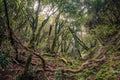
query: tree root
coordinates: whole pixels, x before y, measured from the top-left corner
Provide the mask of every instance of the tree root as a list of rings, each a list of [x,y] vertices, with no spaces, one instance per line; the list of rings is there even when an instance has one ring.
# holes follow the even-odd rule
[[[99,59],[89,60],[88,60],[82,64],[81,65],[79,69],[73,69],[75,70],[71,69],[62,69],[60,70],[64,73],[77,73],[81,72],[85,69],[88,68],[89,65],[92,64],[99,62],[101,62],[105,61],[106,57],[104,55],[103,57]],[[49,67],[51,66],[46,64],[48,69],[45,70],[45,71],[54,73],[56,70],[57,69],[53,69],[52,67]],[[37,70],[37,72],[41,72],[43,70],[38,69],[40,70]]]
[[[104,55],[102,58],[93,60],[88,60],[81,65],[79,69],[75,70],[68,69],[64,69],[63,72],[68,73],[77,73],[82,72],[86,67],[87,69],[88,65],[93,64],[95,63],[104,61],[106,58]]]

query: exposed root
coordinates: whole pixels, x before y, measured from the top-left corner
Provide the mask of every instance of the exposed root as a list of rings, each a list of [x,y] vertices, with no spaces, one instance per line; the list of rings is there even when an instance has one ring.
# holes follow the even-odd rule
[[[62,69],[60,70],[64,73],[77,73],[81,72],[85,69],[88,68],[89,65],[95,63],[105,61],[106,57],[104,55],[103,57],[99,59],[89,60],[88,60],[82,64],[81,65],[79,69],[74,69],[76,70],[70,69]],[[47,68],[49,69],[44,70],[50,72],[55,72],[57,70],[55,69],[54,69],[48,65]],[[41,72],[43,70],[38,69],[40,70],[37,70],[37,72]]]

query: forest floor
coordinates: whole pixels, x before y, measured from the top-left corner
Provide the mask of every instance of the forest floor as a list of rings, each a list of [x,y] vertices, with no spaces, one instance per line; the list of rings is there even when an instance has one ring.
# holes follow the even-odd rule
[[[16,59],[11,60],[11,61],[8,66],[4,69],[0,66],[0,80],[13,80],[17,77],[23,73],[24,73],[25,65],[27,58],[27,56],[21,56],[19,59],[19,61],[15,60]],[[33,55],[32,60],[29,66],[30,70],[29,68],[30,72],[29,70],[31,78],[34,78],[36,77],[40,80],[45,80],[40,77],[43,76],[42,69],[42,67],[41,62],[39,58],[35,56],[34,57]],[[49,60],[46,60],[47,61],[48,61],[46,66],[50,68],[51,70],[55,70],[57,67],[57,69],[60,68],[61,69],[65,67],[65,65],[63,62],[62,65],[60,61],[56,61],[53,59],[52,58],[54,57],[49,57],[49,59],[48,58],[48,57],[45,58]],[[54,79],[53,75],[54,77],[54,72],[48,72],[50,71],[46,72],[46,75],[49,80],[54,80],[53,77]],[[57,58],[56,60],[58,60]],[[33,79],[29,79],[31,80]],[[33,73],[35,74],[32,74]]]
[[[48,58],[48,56],[44,56],[46,60],[47,63],[46,66],[47,69],[51,71],[46,71],[45,74],[46,77],[47,75],[47,79],[50,80],[54,80],[55,72],[54,70],[62,69],[66,69],[66,67],[69,72],[71,70],[71,72],[74,73],[82,72],[85,68],[94,70],[99,71],[103,63],[104,64],[109,64],[109,60],[107,60],[105,56],[102,58],[94,60],[88,60],[82,63],[83,64],[73,61],[72,63],[72,59],[66,61],[65,58],[55,57],[57,58],[49,56]],[[3,70],[0,66],[0,80],[16,80],[17,77],[23,73],[25,68],[25,63],[27,62],[24,62],[28,59],[24,56],[22,56],[20,60],[21,60],[20,63],[18,61],[14,60],[13,59],[11,63],[10,61],[10,64],[4,69]],[[35,80],[40,79],[38,80],[43,80],[45,79],[41,76],[45,76],[44,75],[42,71],[42,67],[41,62],[39,58],[35,56],[33,56],[32,59],[30,66],[29,64],[30,69],[29,69],[30,71],[29,72],[30,78],[27,80],[33,80],[33,77]],[[69,80],[77,80],[71,77],[73,76],[68,75],[70,76],[66,79]],[[118,80],[120,79],[120,74],[117,74],[116,76]],[[119,64],[117,61],[117,64],[115,63],[114,67],[117,68],[116,64],[117,65]],[[119,59],[119,58],[120,57],[116,58],[116,61],[120,60]],[[86,80],[95,80],[92,78],[88,79]],[[81,71],[80,69],[79,71],[79,67],[82,67]],[[71,69],[76,69],[78,70],[73,70],[73,72]],[[98,63],[98,65],[95,65],[95,63]],[[69,68],[70,70],[68,70]]]
[[[95,52],[90,53],[94,57],[90,57],[89,53],[87,59],[88,60],[82,60],[78,59],[68,56],[60,55],[60,53],[57,53],[57,55],[51,55],[48,53],[42,52],[40,52],[45,54],[41,54],[43,58],[44,58],[46,63],[45,68],[46,66],[46,71],[43,71],[41,60],[41,59],[33,55],[31,60],[32,60],[29,65],[28,73],[28,77],[30,78],[24,80],[45,80],[44,76],[45,78],[46,76],[47,80],[55,80],[56,75],[58,77],[60,76],[64,77],[64,74],[67,73],[67,79],[65,80],[76,80],[75,77],[77,77],[76,74],[77,72],[78,76],[78,77],[83,76],[85,75],[86,79],[87,80],[96,80],[96,75],[102,77],[108,77],[107,79],[112,80],[114,79],[109,79],[109,77],[115,78],[114,80],[120,80],[120,70],[119,72],[120,64],[120,57],[119,44],[117,48],[116,45],[106,46],[108,45],[104,46],[103,47],[98,49],[97,47],[95,51]],[[16,80],[16,78],[17,78],[25,72],[25,68],[26,62],[29,56],[29,52],[25,52],[22,50],[19,51],[23,53],[19,53],[19,60],[15,60],[12,55],[12,59],[10,61],[8,66],[4,69],[0,66],[0,80]],[[64,73],[61,75],[62,70]],[[117,42],[120,42],[119,38]],[[110,76],[105,76],[106,74]],[[104,73],[101,72],[103,71]],[[92,76],[90,75],[93,74]],[[103,74],[105,75],[102,75]]]

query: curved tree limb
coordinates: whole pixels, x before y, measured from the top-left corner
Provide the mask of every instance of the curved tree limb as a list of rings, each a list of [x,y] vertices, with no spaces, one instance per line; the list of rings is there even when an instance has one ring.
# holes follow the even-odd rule
[[[35,52],[27,47],[28,46],[23,45],[22,43],[15,34],[10,26],[9,19],[8,11],[7,6],[7,1],[5,0],[3,0],[5,11],[6,20],[7,28],[9,33],[11,44],[14,44],[14,40],[15,41],[20,45],[26,50],[33,53],[33,54],[41,59],[43,67],[44,72],[45,70],[45,62],[44,58],[40,55],[40,53]]]

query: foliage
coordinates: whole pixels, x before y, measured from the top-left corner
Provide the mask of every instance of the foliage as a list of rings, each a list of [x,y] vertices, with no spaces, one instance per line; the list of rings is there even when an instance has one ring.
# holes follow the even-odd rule
[[[62,80],[62,75],[61,70],[58,69],[58,71],[57,69],[54,75],[55,78],[53,79],[58,80]]]
[[[9,53],[6,53],[0,49],[0,64],[2,68],[6,68],[9,64],[10,60]]]
[[[55,80],[73,79],[74,80],[84,80],[89,79],[96,80],[100,80],[119,79],[115,76],[119,75],[112,72],[119,71],[120,66],[118,64],[120,63],[117,59],[119,58],[120,41],[119,39],[120,31],[119,33],[120,27],[120,8],[119,10],[120,0],[113,1],[115,0],[11,0],[5,1],[7,0],[0,0],[0,65],[4,68],[8,66],[11,59],[12,60],[11,64],[19,66],[18,64],[23,64],[24,73],[20,74],[19,79],[23,79],[27,80],[35,78],[40,78],[38,74],[41,70],[42,77],[54,77]],[[83,64],[88,64],[87,61],[92,63],[84,67],[84,69],[74,74],[77,69],[81,68]],[[40,64],[42,60],[38,60],[38,56],[40,57],[42,56],[45,60],[45,65]],[[95,63],[94,60],[101,59],[102,56],[105,56],[106,59],[103,61]],[[37,70],[31,73],[29,70],[33,68]],[[62,70],[71,71],[70,73],[64,72],[63,74]],[[46,66],[46,70],[42,70],[42,66]],[[28,54],[34,52],[38,54]],[[16,54],[18,57],[18,59],[15,58]],[[37,65],[37,69],[35,68]],[[6,4],[3,3],[6,2]]]

